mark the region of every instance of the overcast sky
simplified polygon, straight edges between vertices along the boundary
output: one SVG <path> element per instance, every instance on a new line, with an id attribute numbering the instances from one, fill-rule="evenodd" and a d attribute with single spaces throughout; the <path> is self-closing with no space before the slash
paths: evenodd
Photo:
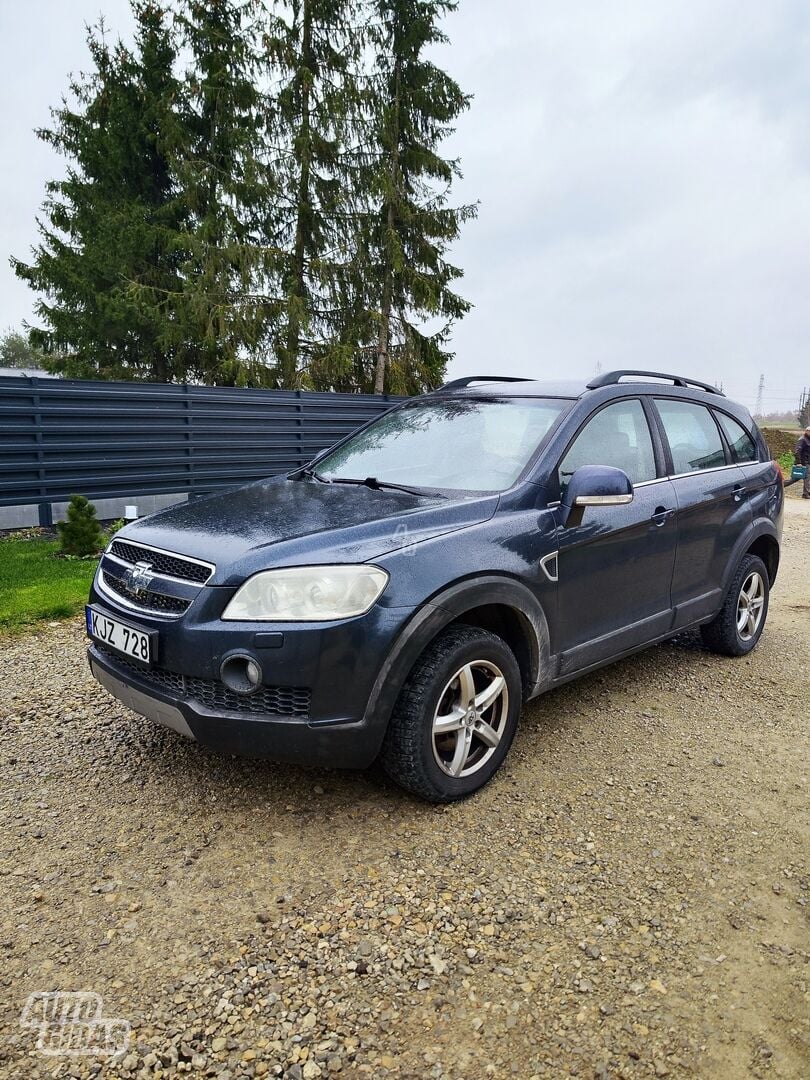
<path id="1" fill-rule="evenodd" d="M 597 367 L 648 367 L 722 382 L 727 392 L 753 407 L 759 375 L 765 373 L 765 409 L 789 408 L 810 380 L 810 2 L 797 0 L 463 0 L 445 25 L 452 43 L 440 52 L 441 61 L 475 98 L 448 150 L 461 157 L 464 179 L 455 191 L 460 200 L 480 201 L 479 219 L 467 225 L 453 256 L 466 273 L 460 289 L 476 306 L 454 333 L 455 359 L 448 374 L 591 375 Z M 83 25 L 103 12 L 110 28 L 127 36 L 130 24 L 127 0 L 0 0 L 0 69 L 6 82 L 6 109 L 0 132 L 0 329 L 32 317 L 32 294 L 8 269 L 6 254 L 25 256 L 35 238 L 34 219 L 48 179 L 59 173 L 60 162 L 33 134 L 67 87 L 68 73 L 87 65 Z"/>

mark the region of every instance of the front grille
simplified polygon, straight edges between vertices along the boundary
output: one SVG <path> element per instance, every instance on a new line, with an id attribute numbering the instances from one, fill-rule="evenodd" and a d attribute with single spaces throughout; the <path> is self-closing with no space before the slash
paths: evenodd
<path id="1" fill-rule="evenodd" d="M 112 652 L 95 641 L 94 646 L 107 658 L 120 668 L 124 668 L 136 674 L 141 679 L 174 694 L 182 697 L 186 697 L 185 682 L 185 677 L 178 673 L 171 672 L 156 668 L 147 669 L 139 666 L 124 657 Z"/>
<path id="2" fill-rule="evenodd" d="M 309 714 L 311 692 L 307 688 L 287 687 L 263 687 L 252 695 L 237 695 L 221 682 L 187 677 L 186 682 L 189 696 L 211 709 L 222 708 L 238 711 L 305 717 Z"/>
<path id="3" fill-rule="evenodd" d="M 148 548 L 123 540 L 113 540 L 110 551 L 116 557 L 134 565 L 139 562 L 147 562 L 154 573 L 167 575 L 175 578 L 200 584 L 205 584 L 213 573 L 212 568 L 205 564 L 169 553 Z"/>
<path id="4" fill-rule="evenodd" d="M 191 677 L 157 668 L 145 669 L 95 643 L 95 647 L 116 666 L 133 672 L 139 679 L 180 697 L 195 701 L 212 710 L 217 708 L 240 713 L 289 716 L 307 719 L 310 709 L 311 691 L 307 688 L 266 686 L 252 695 L 239 695 L 219 681 Z"/>
<path id="5" fill-rule="evenodd" d="M 127 600 L 142 610 L 175 615 L 184 613 L 192 601 L 164 595 L 157 592 L 131 589 L 121 580 L 107 573 L 103 573 L 103 582 L 105 587 L 115 594 Z"/>

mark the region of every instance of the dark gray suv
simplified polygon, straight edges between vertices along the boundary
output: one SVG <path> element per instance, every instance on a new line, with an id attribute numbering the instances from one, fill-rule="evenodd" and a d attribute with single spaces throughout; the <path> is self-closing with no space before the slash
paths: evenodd
<path id="1" fill-rule="evenodd" d="M 499 378 L 464 379 L 401 404 L 295 472 L 179 506 L 127 526 L 115 536 L 100 563 L 87 611 L 90 667 L 99 682 L 136 712 L 223 751 L 333 766 L 365 767 L 378 758 L 396 782 L 425 798 L 444 802 L 470 794 L 490 779 L 508 752 L 524 702 L 577 676 L 697 625 L 708 648 L 734 657 L 750 652 L 762 633 L 778 565 L 783 503 L 782 477 L 749 413 L 712 387 L 683 377 L 617 370 L 584 385 Z"/>

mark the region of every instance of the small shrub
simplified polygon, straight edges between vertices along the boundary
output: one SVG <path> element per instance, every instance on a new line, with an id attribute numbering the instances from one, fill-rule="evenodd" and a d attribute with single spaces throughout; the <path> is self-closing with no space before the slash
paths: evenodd
<path id="1" fill-rule="evenodd" d="M 113 537 L 113 536 L 127 524 L 126 519 L 120 518 L 109 523 L 104 538 L 108 544 Z"/>
<path id="2" fill-rule="evenodd" d="M 67 521 L 58 523 L 57 527 L 60 538 L 60 549 L 62 554 L 84 557 L 97 553 L 103 545 L 104 537 L 101 527 L 96 517 L 96 508 L 86 497 L 79 495 L 72 495 L 68 506 Z"/>
<path id="3" fill-rule="evenodd" d="M 790 475 L 795 458 L 794 453 L 785 451 L 787 452 L 780 454 L 777 460 L 784 474 Z"/>

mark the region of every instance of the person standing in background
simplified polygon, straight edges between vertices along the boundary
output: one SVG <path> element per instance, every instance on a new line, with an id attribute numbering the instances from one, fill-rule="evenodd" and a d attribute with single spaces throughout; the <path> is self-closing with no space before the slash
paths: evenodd
<path id="1" fill-rule="evenodd" d="M 804 466 L 807 470 L 803 483 L 803 499 L 810 499 L 810 426 L 808 426 L 799 440 L 796 445 L 795 452 L 795 459 L 797 464 Z"/>

